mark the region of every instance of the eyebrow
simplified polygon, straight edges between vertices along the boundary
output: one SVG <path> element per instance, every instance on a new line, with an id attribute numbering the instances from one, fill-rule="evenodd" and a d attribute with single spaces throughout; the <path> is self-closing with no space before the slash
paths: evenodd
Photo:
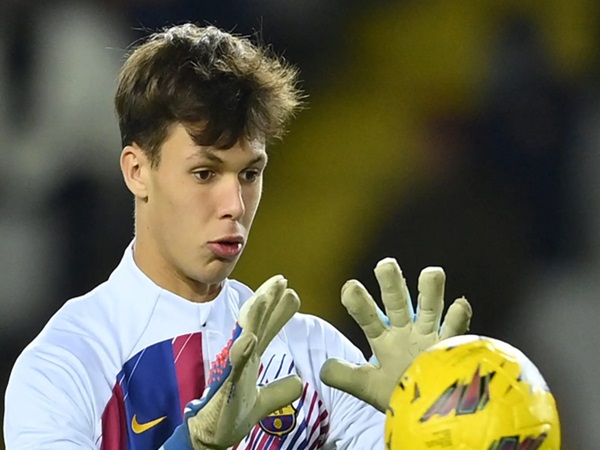
<path id="1" fill-rule="evenodd" d="M 194 159 L 200 157 L 204 157 L 214 163 L 219 164 L 224 164 L 224 161 L 211 150 L 205 148 L 201 148 L 193 154 L 186 159 Z M 248 166 L 253 165 L 259 163 L 267 163 L 268 158 L 266 153 L 262 153 L 247 163 Z"/>

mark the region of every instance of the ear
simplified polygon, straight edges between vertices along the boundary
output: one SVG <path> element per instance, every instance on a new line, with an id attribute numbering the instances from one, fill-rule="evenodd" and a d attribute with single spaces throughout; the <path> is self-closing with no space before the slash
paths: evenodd
<path id="1" fill-rule="evenodd" d="M 125 147 L 121 152 L 120 163 L 122 174 L 126 185 L 137 199 L 146 200 L 148 196 L 148 192 L 149 172 L 151 168 L 150 162 L 145 153 L 137 144 L 133 144 Z"/>

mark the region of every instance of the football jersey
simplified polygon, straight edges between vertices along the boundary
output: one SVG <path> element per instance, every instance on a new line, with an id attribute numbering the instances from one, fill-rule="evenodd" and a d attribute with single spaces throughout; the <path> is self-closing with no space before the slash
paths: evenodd
<path id="1" fill-rule="evenodd" d="M 191 302 L 157 286 L 135 264 L 131 245 L 108 280 L 84 296 L 70 300 L 55 314 L 34 341 L 26 347 L 15 363 L 6 391 L 4 433 L 7 450 L 69 450 L 74 449 L 125 450 L 157 450 L 182 421 L 184 407 L 190 401 L 202 396 L 211 362 L 226 344 L 236 323 L 241 305 L 253 294 L 249 288 L 234 280 L 225 280 L 222 290 L 213 301 L 202 303 Z M 290 374 L 297 374 L 305 385 L 299 399 L 263 419 L 234 449 L 243 450 L 383 449 L 383 428 L 385 416 L 370 406 L 341 391 L 329 388 L 319 380 L 319 371 L 327 358 L 335 357 L 359 364 L 366 362 L 360 351 L 331 325 L 314 315 L 296 314 L 273 340 L 262 356 L 258 383 L 264 384 Z"/>

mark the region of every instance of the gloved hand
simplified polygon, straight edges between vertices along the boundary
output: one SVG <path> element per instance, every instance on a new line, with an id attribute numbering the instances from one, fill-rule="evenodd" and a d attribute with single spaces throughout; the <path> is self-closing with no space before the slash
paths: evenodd
<path id="1" fill-rule="evenodd" d="M 240 442 L 258 422 L 274 411 L 291 403 L 300 396 L 303 388 L 300 378 L 295 375 L 287 376 L 261 387 L 257 386 L 260 357 L 270 342 L 294 314 L 299 310 L 300 300 L 294 291 L 286 288 L 288 282 L 279 274 L 265 282 L 243 306 L 231 339 L 212 364 L 207 386 L 201 399 L 193 401 L 186 407 L 183 424 L 179 426 L 163 446 L 164 450 L 219 450 L 228 448 Z"/>
<path id="2" fill-rule="evenodd" d="M 342 302 L 350 314 L 363 330 L 378 362 L 357 366 L 338 359 L 330 359 L 325 362 L 320 373 L 321 380 L 328 385 L 346 392 L 370 404 L 384 413 L 389 402 L 392 392 L 401 376 L 417 355 L 435 343 L 446 338 L 464 333 L 468 329 L 472 313 L 471 307 L 465 298 L 456 299 L 448 310 L 441 330 L 440 325 L 444 304 L 445 273 L 441 267 L 428 267 L 421 272 L 418 283 L 418 306 L 416 318 L 413 322 L 411 302 L 405 280 L 395 259 L 387 258 L 378 263 L 375 270 L 387 316 L 389 320 L 389 326 L 385 323 L 375 302 L 362 284 L 355 280 L 347 281 L 342 289 Z"/>

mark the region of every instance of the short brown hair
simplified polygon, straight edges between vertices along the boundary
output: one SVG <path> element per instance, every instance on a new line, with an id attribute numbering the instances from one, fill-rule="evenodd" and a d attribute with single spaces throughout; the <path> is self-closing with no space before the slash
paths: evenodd
<path id="1" fill-rule="evenodd" d="M 199 145 L 213 146 L 224 149 L 232 147 L 240 138 L 269 140 L 282 137 L 285 127 L 302 102 L 302 94 L 297 85 L 297 70 L 271 52 L 268 48 L 251 42 L 248 38 L 232 35 L 213 26 L 201 27 L 191 24 L 185 24 L 166 29 L 152 35 L 129 55 L 120 73 L 115 101 L 123 147 L 135 143 L 145 150 L 154 167 L 160 162 L 160 149 L 172 124 L 181 123 Z"/>

